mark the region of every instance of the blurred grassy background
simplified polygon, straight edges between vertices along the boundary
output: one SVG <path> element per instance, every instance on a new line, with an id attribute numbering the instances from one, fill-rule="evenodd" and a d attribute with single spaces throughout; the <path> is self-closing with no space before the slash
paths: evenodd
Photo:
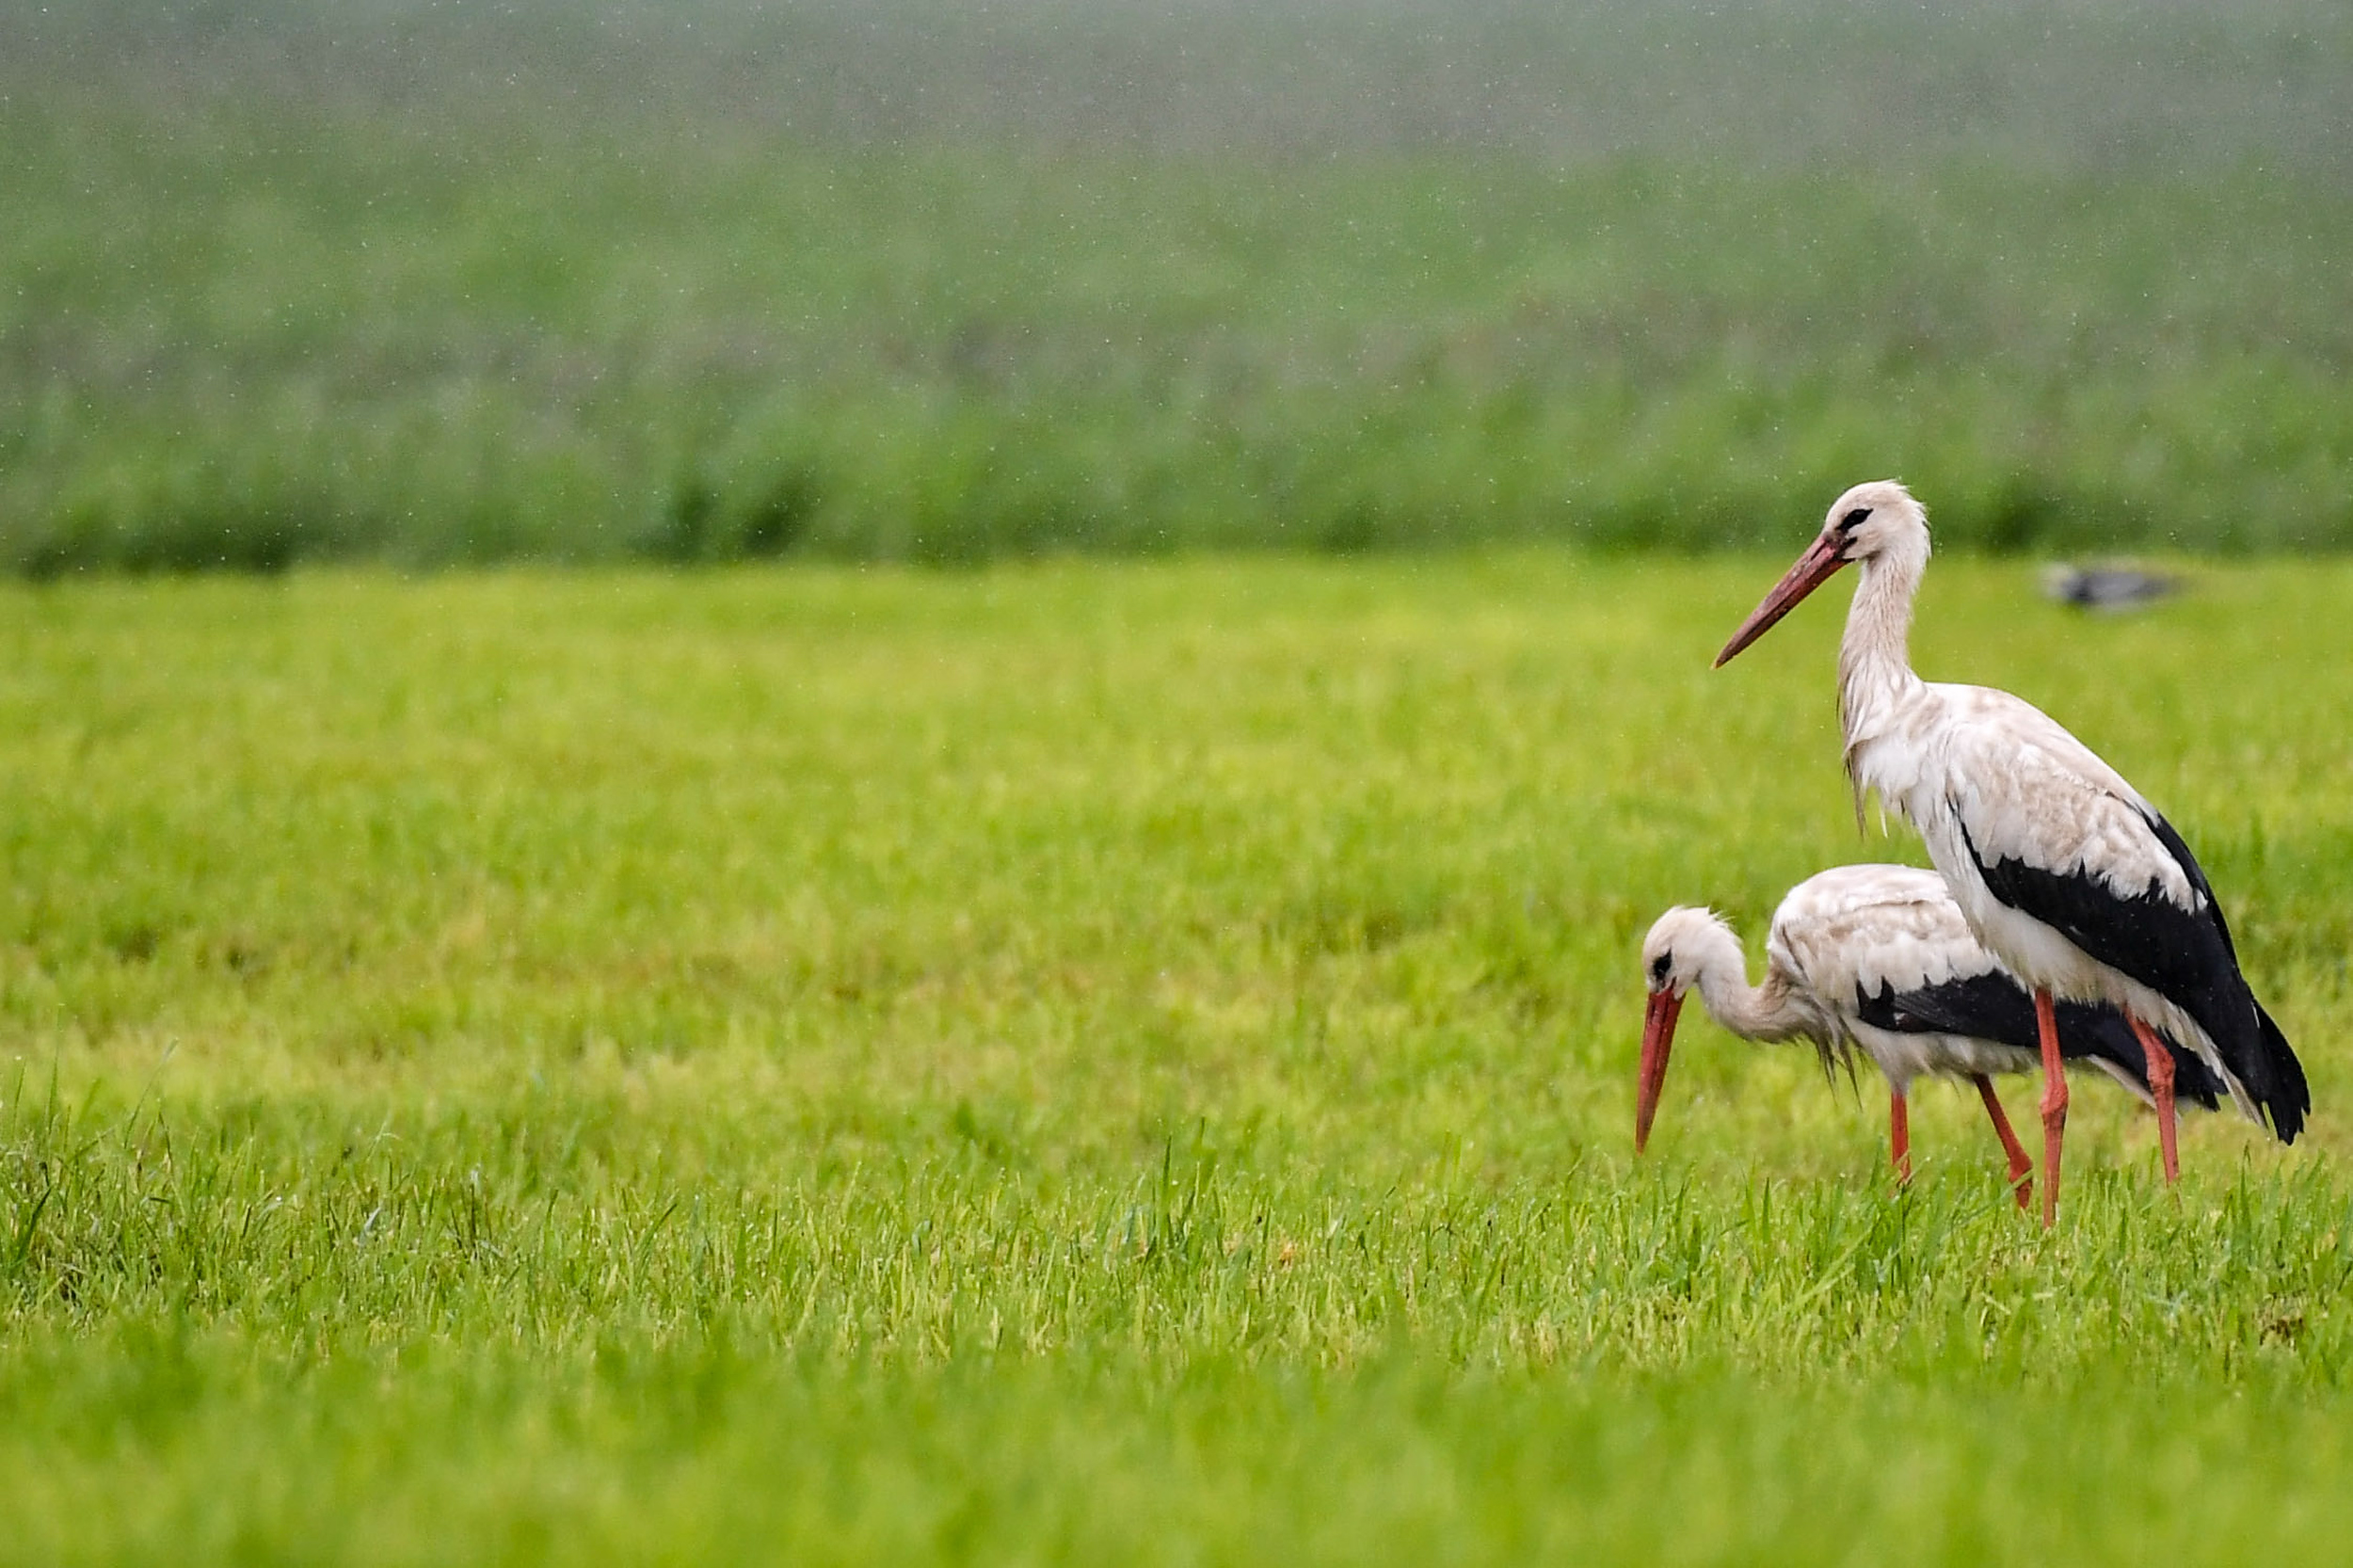
<path id="1" fill-rule="evenodd" d="M 111 2 L 0 12 L 0 561 L 29 574 L 372 558 L 402 563 L 819 555 L 957 562 L 1040 552 L 1268 545 L 1341 551 L 1532 537 L 1695 549 L 1789 537 L 1846 482 L 1893 472 L 1922 489 L 1947 541 L 1988 548 L 2334 549 L 2353 542 L 2353 12 L 2319 0 L 2263 0 L 2221 13 L 2168 0 L 1830 5 L 1306 3 L 742 3 Z"/>

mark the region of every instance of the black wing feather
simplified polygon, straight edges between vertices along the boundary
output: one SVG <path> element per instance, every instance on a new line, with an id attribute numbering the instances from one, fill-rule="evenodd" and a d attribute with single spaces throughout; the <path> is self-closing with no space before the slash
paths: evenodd
<path id="1" fill-rule="evenodd" d="M 1865 1022 L 1895 1032 L 1941 1032 L 1983 1040 L 2032 1052 L 2041 1048 L 2031 994 L 2008 974 L 1995 970 L 1905 991 L 1885 984 L 1876 996 L 1857 987 L 1858 1016 Z M 2062 1058 L 2069 1060 L 2099 1060 L 2115 1064 L 2143 1090 L 2147 1088 L 2146 1061 L 2137 1038 L 2120 1010 L 2105 1005 L 2060 1001 L 2055 1010 Z M 2213 1110 L 2224 1087 L 2202 1059 L 2167 1040 L 2175 1066 L 2176 1097 Z"/>
<path id="2" fill-rule="evenodd" d="M 2010 858 L 1989 859 L 1977 850 L 1956 806 L 1964 843 L 1994 899 L 2056 929 L 2092 958 L 2147 985 L 2185 1010 L 2213 1040 L 2222 1060 L 2264 1112 L 2281 1143 L 2293 1143 L 2311 1103 L 2301 1065 L 2275 1023 L 2256 1001 L 2240 970 L 2229 928 L 2202 870 L 2176 831 L 2157 813 L 2142 808 L 2144 820 L 2202 901 L 2202 908 L 2185 909 L 2167 896 L 2154 878 L 2138 893 L 2126 895 L 2083 867 L 2060 872 Z"/>

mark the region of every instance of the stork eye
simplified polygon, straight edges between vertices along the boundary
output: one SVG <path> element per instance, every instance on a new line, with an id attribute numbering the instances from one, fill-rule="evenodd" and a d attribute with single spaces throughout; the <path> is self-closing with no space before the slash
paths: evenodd
<path id="1" fill-rule="evenodd" d="M 1671 964 L 1672 954 L 1662 953 L 1651 964 L 1650 972 L 1655 986 L 1665 982 Z"/>
<path id="2" fill-rule="evenodd" d="M 1858 507 L 1846 514 L 1840 522 L 1839 527 L 1842 532 L 1850 533 L 1864 522 L 1871 515 L 1872 507 Z"/>

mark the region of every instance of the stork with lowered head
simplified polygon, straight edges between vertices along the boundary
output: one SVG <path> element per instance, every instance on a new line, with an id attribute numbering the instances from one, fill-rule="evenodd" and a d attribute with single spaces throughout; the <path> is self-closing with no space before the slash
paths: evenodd
<path id="1" fill-rule="evenodd" d="M 1791 888 L 1771 918 L 1763 984 L 1750 986 L 1739 939 L 1721 918 L 1704 909 L 1677 906 L 1659 917 L 1644 940 L 1642 957 L 1649 990 L 1638 1087 L 1636 1143 L 1638 1154 L 1647 1145 L 1684 998 L 1696 991 L 1713 1020 L 1733 1033 L 1756 1041 L 1808 1040 L 1827 1065 L 1858 1051 L 1876 1065 L 1889 1085 L 1890 1156 L 1900 1182 L 1910 1177 L 1909 1091 L 1922 1075 L 1965 1080 L 1976 1089 L 2009 1160 L 2009 1177 L 2022 1208 L 2031 1203 L 2031 1165 L 2004 1112 L 1991 1076 L 2030 1070 L 2039 1059 L 2034 999 L 1977 941 L 1937 873 L 1896 865 L 1853 865 L 1824 871 Z M 2151 1099 L 2142 1049 L 2121 1012 L 2104 1005 L 2058 1002 L 2062 1048 L 2070 1060 L 2102 1069 L 2144 1101 Z M 2211 1109 L 2220 1087 L 2196 1056 L 2169 1049 L 2178 1095 Z"/>

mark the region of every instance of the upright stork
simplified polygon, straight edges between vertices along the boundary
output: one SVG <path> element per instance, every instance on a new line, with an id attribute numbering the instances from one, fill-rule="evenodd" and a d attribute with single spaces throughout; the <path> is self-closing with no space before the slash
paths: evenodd
<path id="1" fill-rule="evenodd" d="M 2249 988 L 2211 885 L 2180 835 L 2121 776 L 2055 721 L 2015 696 L 1981 687 L 1924 682 L 1909 665 L 1907 632 L 1931 546 L 1925 510 L 1900 484 L 1886 480 L 1856 486 L 1832 505 L 1821 533 L 1734 634 L 1715 661 L 1721 667 L 1845 565 L 1861 568 L 1839 657 L 1838 682 L 1845 760 L 1858 804 L 1872 791 L 1916 828 L 1978 941 L 2032 988 L 2044 1078 L 2043 1223 L 2055 1223 L 2067 1101 L 2056 999 L 2106 1002 L 2121 1009 L 2143 1047 L 2168 1183 L 2178 1177 L 2171 1057 L 2155 1032 L 2186 1045 L 2211 1068 L 2241 1111 L 2292 1144 L 2311 1105 L 2304 1071 L 2287 1041 Z"/>
<path id="2" fill-rule="evenodd" d="M 1908 1090 L 1923 1074 L 1965 1079 L 1976 1088 L 2008 1157 L 2009 1176 L 2022 1208 L 2031 1203 L 2031 1165 L 2009 1124 L 1989 1075 L 2031 1070 L 2038 1058 L 2036 1010 L 2032 998 L 1975 939 L 1942 879 L 1932 872 L 1895 865 L 1854 865 L 1827 870 L 1797 885 L 1782 900 L 1769 924 L 1764 982 L 1751 988 L 1739 940 L 1721 919 L 1702 908 L 1671 908 L 1651 927 L 1641 952 L 1649 991 L 1638 1088 L 1636 1147 L 1644 1149 L 1661 1091 L 1682 1000 L 1695 990 L 1718 1025 L 1753 1041 L 1807 1040 L 1827 1066 L 1859 1049 L 1888 1081 L 1891 1159 L 1900 1181 L 1911 1176 Z M 2151 1099 L 2142 1049 L 2122 1016 L 2110 1006 L 2057 1003 L 2063 1051 L 2105 1071 L 2145 1101 Z M 2195 1055 L 2173 1054 L 2177 1093 L 2211 1109 L 2220 1087 Z"/>

